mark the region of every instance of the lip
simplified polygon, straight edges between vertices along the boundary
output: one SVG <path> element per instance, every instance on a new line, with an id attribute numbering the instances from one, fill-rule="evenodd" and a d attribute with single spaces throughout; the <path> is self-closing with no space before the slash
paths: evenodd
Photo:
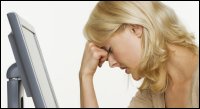
<path id="1" fill-rule="evenodd" d="M 128 74 L 130 74 L 130 73 L 127 68 L 126 70 L 125 68 L 125 72 Z"/>
<path id="2" fill-rule="evenodd" d="M 123 69 L 127 69 L 124 67 L 120 67 L 120 69 L 125 70 Z"/>
<path id="3" fill-rule="evenodd" d="M 130 72 L 129 72 L 127 67 L 120 67 L 123 71 L 124 69 L 126 74 L 130 74 Z"/>
<path id="4" fill-rule="evenodd" d="M 125 69 L 125 72 L 128 73 L 128 71 L 129 70 Z"/>

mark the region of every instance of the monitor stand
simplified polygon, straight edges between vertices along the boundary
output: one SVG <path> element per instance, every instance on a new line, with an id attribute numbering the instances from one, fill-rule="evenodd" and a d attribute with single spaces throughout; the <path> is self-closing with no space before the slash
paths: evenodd
<path id="1" fill-rule="evenodd" d="M 17 64 L 15 63 L 13 64 L 9 67 L 9 68 L 7 72 L 7 77 L 9 80 L 7 82 L 7 90 L 8 104 L 8 108 L 23 108 L 24 106 L 24 102 L 23 98 L 24 92 L 24 88 L 22 84 L 20 72 L 18 71 Z"/>

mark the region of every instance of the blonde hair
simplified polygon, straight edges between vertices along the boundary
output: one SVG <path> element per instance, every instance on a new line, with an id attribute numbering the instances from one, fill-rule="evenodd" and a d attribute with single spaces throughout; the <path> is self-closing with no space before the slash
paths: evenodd
<path id="1" fill-rule="evenodd" d="M 157 1 L 102 1 L 98 2 L 96 6 L 92 12 L 88 21 L 84 29 L 84 34 L 88 41 L 95 42 L 97 44 L 101 44 L 110 38 L 120 27 L 128 25 L 140 25 L 143 27 L 142 44 L 142 56 L 139 66 L 136 71 L 139 75 L 143 75 L 144 79 L 143 83 L 139 89 L 142 90 L 150 89 L 154 92 L 164 92 L 167 86 L 168 77 L 165 68 L 169 53 L 167 46 L 167 44 L 172 44 L 180 46 L 186 47 L 192 51 L 193 53 L 197 53 L 197 47 L 194 43 L 194 37 L 191 33 L 187 32 L 183 25 L 181 24 L 173 10 L 162 3 Z"/>

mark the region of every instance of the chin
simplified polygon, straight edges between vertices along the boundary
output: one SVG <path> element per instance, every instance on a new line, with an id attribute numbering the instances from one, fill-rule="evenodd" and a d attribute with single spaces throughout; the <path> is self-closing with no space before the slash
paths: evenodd
<path id="1" fill-rule="evenodd" d="M 137 81 L 138 81 L 142 78 L 139 76 L 138 76 L 132 74 L 132 78 Z"/>

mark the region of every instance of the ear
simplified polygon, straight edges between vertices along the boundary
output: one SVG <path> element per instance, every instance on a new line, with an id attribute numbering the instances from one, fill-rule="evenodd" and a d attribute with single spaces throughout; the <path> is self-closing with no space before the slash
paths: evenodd
<path id="1" fill-rule="evenodd" d="M 143 30 L 143 26 L 137 25 L 131 25 L 131 28 L 135 35 L 139 38 L 142 36 Z"/>

